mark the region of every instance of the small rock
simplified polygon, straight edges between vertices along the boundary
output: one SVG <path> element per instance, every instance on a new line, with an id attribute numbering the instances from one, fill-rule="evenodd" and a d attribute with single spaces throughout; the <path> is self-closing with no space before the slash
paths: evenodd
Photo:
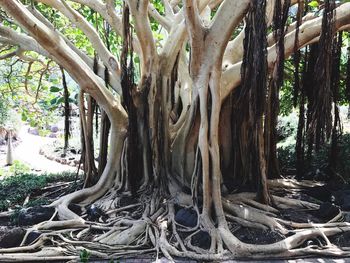
<path id="1" fill-rule="evenodd" d="M 53 133 L 51 133 L 50 135 L 49 133 L 49 138 L 57 138 L 58 137 L 57 134 Z"/>
<path id="2" fill-rule="evenodd" d="M 51 127 L 51 132 L 55 133 L 59 131 L 59 130 L 58 126 L 54 125 L 52 126 Z"/>
<path id="3" fill-rule="evenodd" d="M 42 234 L 41 232 L 37 231 L 33 231 L 29 233 L 26 239 L 25 244 L 25 245 L 29 245 L 31 244 L 39 238 Z"/>
<path id="4" fill-rule="evenodd" d="M 70 157 L 69 160 L 75 160 L 75 157 Z"/>
<path id="5" fill-rule="evenodd" d="M 191 227 L 195 227 L 197 224 L 198 216 L 195 210 L 187 208 L 181 208 L 175 215 L 175 221 L 180 224 L 184 226 Z"/>
<path id="6" fill-rule="evenodd" d="M 26 231 L 22 228 L 18 227 L 10 229 L 7 227 L 1 227 L 0 230 L 0 247 L 3 248 L 7 248 L 16 247 L 20 245 L 22 241 Z"/>
<path id="7" fill-rule="evenodd" d="M 88 216 L 88 220 L 92 221 L 96 221 L 100 218 L 105 216 L 105 215 L 100 208 L 99 208 L 93 204 L 92 205 L 88 207 L 86 211 Z"/>
<path id="8" fill-rule="evenodd" d="M 37 128 L 28 128 L 28 133 L 34 135 L 39 135 L 39 132 Z"/>
<path id="9" fill-rule="evenodd" d="M 76 149 L 73 148 L 70 150 L 72 154 L 77 154 L 77 153 Z"/>
<path id="10" fill-rule="evenodd" d="M 55 208 L 49 207 L 40 206 L 36 206 L 36 207 L 27 208 L 27 209 L 24 208 L 20 210 L 18 218 L 18 225 L 23 226 L 33 225 L 50 219 L 53 215 L 55 211 Z"/>
<path id="11" fill-rule="evenodd" d="M 66 157 L 66 153 L 65 155 L 64 153 L 60 155 L 61 158 L 65 158 Z"/>

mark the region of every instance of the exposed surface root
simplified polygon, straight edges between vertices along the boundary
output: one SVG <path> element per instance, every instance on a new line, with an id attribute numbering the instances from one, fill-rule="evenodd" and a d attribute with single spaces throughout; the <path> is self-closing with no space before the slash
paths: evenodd
<path id="1" fill-rule="evenodd" d="M 295 189 L 299 189 L 307 187 L 313 187 L 320 186 L 324 185 L 324 183 L 306 180 L 299 181 L 295 179 L 275 179 L 273 180 L 269 180 L 268 183 L 269 187 L 272 188 L 284 188 Z"/>
<path id="2" fill-rule="evenodd" d="M 0 261 L 8 262 L 29 260 L 31 261 L 78 260 L 81 252 L 85 250 L 92 258 L 115 259 L 123 257 L 136 257 L 141 254 L 152 253 L 159 258 L 160 254 L 170 259 L 177 257 L 190 258 L 201 261 L 205 260 L 212 261 L 226 260 L 233 258 L 272 258 L 297 257 L 313 255 L 336 256 L 350 256 L 350 248 L 341 249 L 331 244 L 328 237 L 340 234 L 350 230 L 350 223 L 344 222 L 337 222 L 342 216 L 337 216 L 327 223 L 293 222 L 281 217 L 279 208 L 298 209 L 317 209 L 319 205 L 303 201 L 274 196 L 275 207 L 259 204 L 252 193 L 243 193 L 226 196 L 223 200 L 223 205 L 228 226 L 219 226 L 195 209 L 175 202 L 173 198 L 167 199 L 157 198 L 155 194 L 145 191 L 136 198 L 110 190 L 92 206 L 86 207 L 73 219 L 57 219 L 56 213 L 50 220 L 38 224 L 28 229 L 20 247 L 0 249 Z M 279 233 L 282 240 L 277 240 L 273 243 L 259 244 L 252 244 L 246 243 L 235 236 L 240 227 L 250 231 L 256 229 L 264 233 L 273 232 Z M 189 215 L 193 217 L 193 222 L 187 226 L 178 222 L 179 210 L 191 211 Z M 30 244 L 27 244 L 28 237 L 32 231 L 41 232 L 40 236 Z M 59 204 L 55 210 L 62 209 Z M 310 244 L 309 240 L 318 240 Z"/>

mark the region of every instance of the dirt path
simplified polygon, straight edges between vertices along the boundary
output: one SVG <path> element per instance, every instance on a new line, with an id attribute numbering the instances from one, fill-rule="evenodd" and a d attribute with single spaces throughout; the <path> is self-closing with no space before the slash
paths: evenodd
<path id="1" fill-rule="evenodd" d="M 57 162 L 49 160 L 44 156 L 39 154 L 40 148 L 44 147 L 52 142 L 56 139 L 51 138 L 38 136 L 34 135 L 28 133 L 28 126 L 23 126 L 19 133 L 19 137 L 21 140 L 20 144 L 14 149 L 14 159 L 22 162 L 26 164 L 35 171 L 39 173 L 61 173 L 67 171 L 72 172 L 76 172 L 77 168 L 66 165 L 61 164 Z"/>

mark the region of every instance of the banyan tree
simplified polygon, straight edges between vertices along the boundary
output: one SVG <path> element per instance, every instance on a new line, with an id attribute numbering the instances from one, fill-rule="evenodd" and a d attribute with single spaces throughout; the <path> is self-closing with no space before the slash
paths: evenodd
<path id="1" fill-rule="evenodd" d="M 0 260 L 54 260 L 77 259 L 83 248 L 96 257 L 111 258 L 158 251 L 168 258 L 183 257 L 210 261 L 244 257 L 257 258 L 295 257 L 309 255 L 348 255 L 350 250 L 332 245 L 328 237 L 350 230 L 350 224 L 336 221 L 319 224 L 289 222 L 278 217 L 278 209 L 299 208 L 318 209 L 318 204 L 276 196 L 272 190 L 283 182 L 275 179 L 280 175 L 276 150 L 276 128 L 279 111 L 279 93 L 283 80 L 285 60 L 291 57 L 295 65 L 294 88 L 295 103 L 302 115 L 297 144 L 298 164 L 302 164 L 310 147 L 315 148 L 339 132 L 337 112 L 337 75 L 335 54 L 342 46 L 338 32 L 346 32 L 350 27 L 350 2 L 329 0 L 319 1 L 316 7 L 303 0 L 122 0 L 0 0 L 0 41 L 3 46 L 16 48 L 9 54 L 1 54 L 6 57 L 35 53 L 53 60 L 80 86 L 80 104 L 83 135 L 83 162 L 86 176 L 84 188 L 61 198 L 49 205 L 56 211 L 52 219 L 29 228 L 20 247 L 0 249 Z M 249 227 L 276 231 L 285 237 L 276 243 L 261 245 L 243 243 L 236 237 L 231 226 L 233 222 Z M 94 159 L 92 137 L 95 108 L 100 108 L 100 149 L 98 166 Z M 93 51 L 93 55 L 67 33 L 56 19 L 64 19 L 64 25 L 77 29 Z M 190 209 L 196 224 L 184 226 L 175 221 L 175 213 L 182 208 Z M 98 208 L 102 216 L 93 222 L 86 217 L 87 206 Z M 193 243 L 193 237 L 200 234 L 208 236 L 209 246 L 201 247 Z M 41 236 L 30 245 L 24 245 L 26 237 L 32 231 L 41 231 Z M 315 238 L 323 241 L 307 246 L 306 241 Z"/>

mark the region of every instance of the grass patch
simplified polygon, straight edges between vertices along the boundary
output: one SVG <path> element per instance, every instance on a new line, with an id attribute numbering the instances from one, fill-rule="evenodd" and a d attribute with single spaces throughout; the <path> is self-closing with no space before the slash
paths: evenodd
<path id="1" fill-rule="evenodd" d="M 30 206 L 47 204 L 49 201 L 49 199 L 44 197 L 40 197 L 43 188 L 47 187 L 50 184 L 56 182 L 65 182 L 74 181 L 77 175 L 72 173 L 52 174 L 46 174 L 40 175 L 28 173 L 24 174 L 19 174 L 5 178 L 0 182 L 0 211 L 6 211 L 10 208 L 13 208 L 17 206 L 22 206 L 24 202 L 26 197 L 30 194 L 33 199 L 30 200 L 26 206 Z M 33 197 L 37 196 L 37 198 Z"/>

